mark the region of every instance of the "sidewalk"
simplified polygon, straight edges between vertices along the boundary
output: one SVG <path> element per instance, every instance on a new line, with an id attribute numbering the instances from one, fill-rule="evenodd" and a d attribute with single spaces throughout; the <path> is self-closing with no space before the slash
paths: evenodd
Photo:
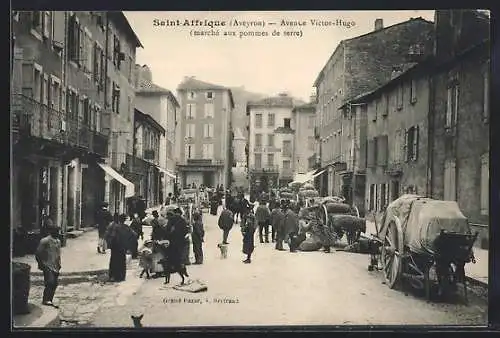
<path id="1" fill-rule="evenodd" d="M 488 255 L 488 251 L 474 246 L 473 251 L 476 261 L 475 265 L 473 262 L 465 264 L 465 268 L 466 276 L 473 280 L 482 284 L 488 285 L 489 259 Z M 367 234 L 376 234 L 375 223 L 367 220 Z"/>

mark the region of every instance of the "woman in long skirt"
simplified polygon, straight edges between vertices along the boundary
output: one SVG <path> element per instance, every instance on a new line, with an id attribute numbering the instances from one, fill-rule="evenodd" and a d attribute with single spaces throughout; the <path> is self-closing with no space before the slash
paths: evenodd
<path id="1" fill-rule="evenodd" d="M 241 226 L 241 230 L 243 237 L 243 253 L 247 255 L 247 258 L 242 262 L 247 263 L 251 263 L 251 256 L 254 250 L 254 236 L 256 228 L 256 222 L 254 214 L 252 212 L 246 216 L 245 223 Z"/>

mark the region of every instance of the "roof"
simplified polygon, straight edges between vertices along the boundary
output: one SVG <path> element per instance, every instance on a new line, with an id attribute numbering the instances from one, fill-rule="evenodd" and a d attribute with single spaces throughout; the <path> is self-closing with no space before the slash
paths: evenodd
<path id="1" fill-rule="evenodd" d="M 187 77 L 178 85 L 177 89 L 178 91 L 201 90 L 218 90 L 227 91 L 229 94 L 231 103 L 231 107 L 234 108 L 234 101 L 231 89 L 227 87 L 210 83 L 196 79 L 195 77 L 191 76 L 192 77 Z"/>
<path id="2" fill-rule="evenodd" d="M 175 107 L 180 107 L 178 101 L 174 95 L 171 91 L 155 84 L 150 81 L 145 80 L 145 81 L 140 82 L 139 87 L 136 91 L 136 95 L 165 95 L 169 97 L 172 102 L 177 106 Z"/>
<path id="3" fill-rule="evenodd" d="M 313 86 L 317 87 L 322 78 L 324 74 L 324 70 L 325 70 L 330 61 L 336 53 L 338 49 L 346 43 L 374 34 L 378 34 L 387 30 L 410 22 L 419 21 L 431 24 L 435 24 L 433 22 L 426 20 L 421 17 L 413 18 L 408 20 L 385 27 L 379 30 L 374 30 L 365 34 L 354 37 L 349 39 L 341 40 L 340 42 L 323 67 L 315 80 Z"/>
<path id="4" fill-rule="evenodd" d="M 292 108 L 294 105 L 294 100 L 292 97 L 288 96 L 275 96 L 273 97 L 268 97 L 260 100 L 247 102 L 247 107 L 287 107 Z"/>
<path id="5" fill-rule="evenodd" d="M 339 108 L 343 109 L 348 103 L 363 103 L 379 95 L 385 91 L 395 87 L 401 82 L 406 80 L 417 73 L 426 72 L 430 74 L 435 73 L 431 70 L 437 70 L 461 59 L 469 55 L 475 51 L 481 50 L 481 48 L 488 47 L 489 39 L 486 39 L 459 54 L 453 58 L 442 62 L 437 61 L 434 57 L 430 57 L 420 63 L 413 66 L 398 76 L 392 79 L 383 85 L 371 91 L 363 93 L 348 101 Z"/>
<path id="6" fill-rule="evenodd" d="M 297 111 L 312 110 L 316 109 L 316 104 L 312 102 L 311 102 L 296 106 L 293 109 L 293 111 Z"/>
<path id="7" fill-rule="evenodd" d="M 144 121 L 148 123 L 154 128 L 160 132 L 160 133 L 165 134 L 165 129 L 150 115 L 146 114 L 139 110 L 140 109 L 135 108 L 134 111 L 134 117 L 136 120 L 140 120 Z"/>
<path id="8" fill-rule="evenodd" d="M 109 11 L 111 12 L 107 12 L 109 18 L 119 25 L 121 25 L 125 30 L 134 41 L 137 47 L 145 48 L 144 47 L 135 32 L 130 25 L 129 21 L 128 20 L 122 11 Z"/>

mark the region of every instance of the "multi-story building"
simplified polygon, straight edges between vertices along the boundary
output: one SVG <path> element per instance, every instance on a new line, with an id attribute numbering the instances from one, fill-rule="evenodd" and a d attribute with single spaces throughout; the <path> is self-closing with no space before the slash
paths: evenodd
<path id="1" fill-rule="evenodd" d="M 232 130 L 231 117 L 234 104 L 231 90 L 225 87 L 201 81 L 193 77 L 186 77 L 178 87 L 178 97 L 181 109 L 178 119 L 178 131 L 177 135 L 179 159 L 177 169 L 182 188 L 194 184 L 198 186 L 203 185 L 213 187 L 221 184 L 227 188 L 231 181 L 231 169 L 233 161 L 232 146 Z"/>
<path id="2" fill-rule="evenodd" d="M 131 170 L 127 165 L 127 157 L 131 156 L 133 148 L 133 142 L 135 87 L 134 73 L 135 73 L 136 48 L 143 47 L 141 43 L 122 12 L 105 12 L 103 25 L 106 32 L 106 49 L 104 65 L 106 76 L 105 94 L 106 98 L 105 106 L 106 120 L 109 121 L 110 139 L 108 164 L 112 168 L 106 167 L 105 199 L 109 202 L 111 212 L 124 213 L 126 198 L 133 196 L 135 188 L 132 183 L 122 176 Z M 116 172 L 121 173 L 120 177 L 116 176 Z M 103 22 L 102 15 L 98 22 Z"/>
<path id="3" fill-rule="evenodd" d="M 94 64 L 88 60 L 89 55 L 94 58 L 93 47 L 103 41 L 103 34 L 95 33 L 99 28 L 96 22 L 82 20 L 77 41 L 71 23 L 76 14 L 70 12 L 36 11 L 34 12 L 13 12 L 13 26 L 14 54 L 12 80 L 12 101 L 11 110 L 13 141 L 12 202 L 13 209 L 12 220 L 13 226 L 35 231 L 41 227 L 46 215 L 65 232 L 77 229 L 83 225 L 94 224 L 92 209 L 98 200 L 103 200 L 103 172 L 95 169 L 107 154 L 108 138 L 103 129 L 101 112 L 104 95 L 100 89 L 90 90 L 101 74 L 97 72 Z"/>
<path id="4" fill-rule="evenodd" d="M 123 195 L 133 194 L 134 185 L 104 162 L 108 155 L 110 134 L 116 129 L 119 134 L 126 134 L 128 126 L 132 132 L 133 121 L 126 118 L 130 106 L 120 101 L 129 101 L 120 96 L 118 85 L 128 94 L 128 90 L 123 83 L 123 73 L 110 70 L 106 61 L 115 62 L 117 68 L 126 68 L 127 58 L 135 64 L 135 48 L 140 44 L 122 12 L 67 12 L 40 11 L 36 12 L 17 12 L 13 14 L 13 41 L 14 56 L 12 82 L 12 110 L 14 142 L 13 201 L 13 224 L 28 229 L 40 229 L 46 215 L 65 232 L 94 224 L 94 213 L 99 204 L 109 198 L 106 180 L 115 179 L 127 187 L 121 197 L 122 208 L 117 208 L 118 198 L 112 199 L 111 210 L 123 212 Z M 112 48 L 108 48 L 112 30 L 124 41 L 125 49 L 115 48 L 111 58 Z M 120 128 L 114 121 L 119 112 L 126 117 Z M 114 90 L 106 79 L 111 72 L 116 84 Z M 117 139 L 112 145 L 120 143 Z M 118 31 L 109 27 L 118 27 Z"/>
<path id="5" fill-rule="evenodd" d="M 160 200 L 164 200 L 165 196 L 174 192 L 174 188 L 176 176 L 176 163 L 177 159 L 175 149 L 178 111 L 180 106 L 176 98 L 171 91 L 153 83 L 151 71 L 147 65 L 140 66 L 136 64 L 136 95 L 135 106 L 140 110 L 148 111 L 153 117 L 165 130 L 165 134 L 160 139 L 159 170 L 161 171 L 162 181 L 160 193 Z"/>
<path id="6" fill-rule="evenodd" d="M 363 186 L 356 182 L 351 182 L 351 189 L 344 192 L 344 196 L 353 197 L 355 205 L 363 207 L 362 211 L 374 212 L 382 210 L 392 201 L 396 199 L 403 193 L 410 193 L 427 195 L 428 141 L 429 76 L 426 64 L 422 63 L 395 77 L 386 84 L 369 93 L 362 95 L 351 101 L 346 106 L 346 119 L 358 121 L 358 115 L 367 124 L 361 128 L 345 128 L 346 134 L 350 136 L 352 141 L 347 155 L 347 170 L 352 180 L 366 179 L 360 183 L 366 183 L 364 193 L 358 190 Z M 366 128 L 366 132 L 360 137 L 365 145 L 357 154 L 357 145 L 362 145 L 354 133 Z M 360 200 L 361 196 L 366 196 L 365 203 Z M 351 174 L 363 172 L 367 176 Z M 366 156 L 366 164 L 361 160 Z"/>
<path id="7" fill-rule="evenodd" d="M 257 101 L 251 101 L 247 103 L 247 114 L 249 117 L 249 134 L 248 141 L 249 161 L 248 163 L 250 186 L 258 190 L 266 190 L 271 186 L 273 187 L 284 186 L 293 181 L 294 173 L 294 161 L 293 163 L 295 129 L 296 127 L 293 117 L 294 99 L 286 94 L 283 93 L 278 96 L 265 98 Z"/>
<path id="8" fill-rule="evenodd" d="M 313 170 L 309 165 L 309 158 L 315 154 L 315 140 L 314 136 L 315 116 L 315 112 L 316 106 L 314 102 L 311 102 L 306 104 L 297 106 L 292 109 L 292 118 L 296 126 L 294 136 L 294 150 L 293 155 L 294 171 L 298 173 L 306 173 Z"/>
<path id="9" fill-rule="evenodd" d="M 432 94 L 429 113 L 431 126 L 429 131 L 430 147 L 430 163 L 429 192 L 431 196 L 441 199 L 456 200 L 475 230 L 481 233 L 479 244 L 487 247 L 489 228 L 489 166 L 490 108 L 489 101 L 490 87 L 490 20 L 488 16 L 475 10 L 437 10 L 435 16 L 436 33 L 435 54 L 438 66 L 434 69 L 431 86 Z"/>
<path id="10" fill-rule="evenodd" d="M 394 65 L 403 64 L 415 58 L 420 58 L 431 51 L 431 42 L 433 24 L 421 18 L 417 18 L 384 28 L 382 19 L 376 19 L 374 31 L 351 39 L 341 41 L 319 74 L 314 84 L 318 98 L 317 105 L 317 123 L 320 145 L 321 165 L 327 178 L 319 179 L 321 183 L 320 189 L 321 195 L 341 195 L 347 182 L 343 182 L 342 176 L 346 169 L 345 148 L 350 145 L 345 143 L 343 127 L 343 111 L 338 109 L 347 101 L 359 95 L 375 89 L 390 80 L 392 70 Z"/>
<path id="11" fill-rule="evenodd" d="M 135 108 L 134 119 L 134 142 L 132 156 L 126 161 L 129 168 L 127 178 L 134 183 L 135 189 L 135 194 L 144 198 L 148 208 L 156 206 L 162 203 L 161 198 L 161 173 L 158 168 L 160 164 L 160 140 L 165 134 L 165 129 L 151 116 Z"/>

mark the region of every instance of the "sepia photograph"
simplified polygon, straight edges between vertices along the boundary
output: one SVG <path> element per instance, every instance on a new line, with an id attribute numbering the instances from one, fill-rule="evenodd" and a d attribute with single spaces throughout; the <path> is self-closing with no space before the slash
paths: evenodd
<path id="1" fill-rule="evenodd" d="M 439 9 L 435 10 L 294 11 L 11 11 L 10 140 L 11 330 L 141 329 L 260 328 L 290 329 L 299 327 L 488 326 L 490 166 L 490 11 L 478 9 Z"/>

